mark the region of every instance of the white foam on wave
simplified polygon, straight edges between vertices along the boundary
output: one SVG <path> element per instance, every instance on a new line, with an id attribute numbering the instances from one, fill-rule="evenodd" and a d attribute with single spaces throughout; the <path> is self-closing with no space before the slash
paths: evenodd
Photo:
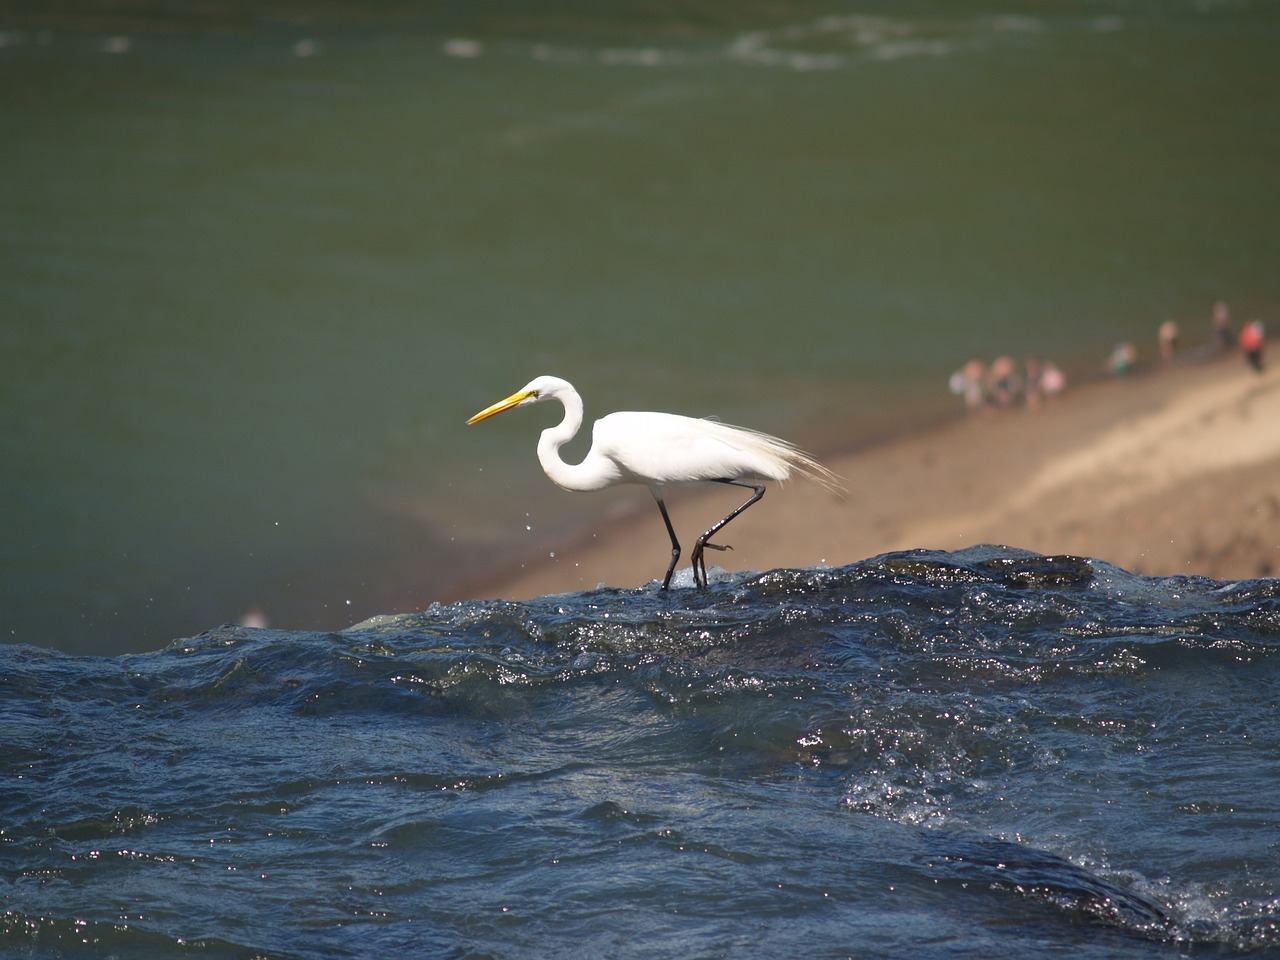
<path id="1" fill-rule="evenodd" d="M 538 61 L 562 63 L 598 63 L 606 66 L 654 68 L 707 65 L 730 62 L 755 67 L 788 69 L 797 72 L 838 70 L 859 62 L 945 56 L 983 46 L 988 42 L 1018 34 L 1036 34 L 1046 29 L 1042 21 L 1030 17 L 1009 15 L 973 18 L 914 18 L 853 14 L 827 16 L 811 21 L 739 33 L 720 47 L 613 46 L 595 51 L 540 42 L 529 48 L 529 55 Z"/>

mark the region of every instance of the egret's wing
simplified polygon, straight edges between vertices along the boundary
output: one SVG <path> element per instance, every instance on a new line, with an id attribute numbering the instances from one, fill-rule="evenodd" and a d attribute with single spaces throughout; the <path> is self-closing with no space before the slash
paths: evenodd
<path id="1" fill-rule="evenodd" d="M 832 474 L 789 443 L 761 432 L 713 421 L 663 413 L 619 412 L 597 420 L 593 432 L 593 453 L 608 457 L 630 480 L 646 483 L 683 483 L 723 479 L 787 480 L 796 469 L 828 485 L 839 485 Z"/>

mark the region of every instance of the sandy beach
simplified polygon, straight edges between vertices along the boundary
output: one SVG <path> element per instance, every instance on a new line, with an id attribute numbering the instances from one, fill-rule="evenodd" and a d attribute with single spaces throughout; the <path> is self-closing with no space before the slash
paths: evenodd
<path id="1" fill-rule="evenodd" d="M 998 543 L 1042 553 L 1090 556 L 1148 575 L 1201 575 L 1219 579 L 1247 579 L 1280 573 L 1280 375 L 1273 368 L 1259 376 L 1236 354 L 1203 363 L 1175 362 L 1154 370 L 1074 388 L 1052 403 L 976 416 L 823 460 L 849 488 L 843 500 L 803 480 L 771 488 L 763 500 L 728 527 L 720 539 L 735 549 L 709 556 L 710 562 L 731 571 L 846 564 L 887 552 L 917 548 L 950 550 L 981 543 Z M 666 535 L 648 492 L 636 487 L 580 496 L 597 518 L 574 537 L 546 544 L 464 587 L 457 596 L 519 598 L 605 586 L 632 587 L 662 574 L 670 550 Z M 736 504 L 734 489 L 690 488 L 671 490 L 667 502 L 686 551 L 700 532 Z"/>

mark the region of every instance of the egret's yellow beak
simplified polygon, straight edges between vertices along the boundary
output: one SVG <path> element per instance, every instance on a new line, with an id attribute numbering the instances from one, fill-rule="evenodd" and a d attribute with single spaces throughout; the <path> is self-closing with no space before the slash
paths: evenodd
<path id="1" fill-rule="evenodd" d="M 466 421 L 468 425 L 474 424 L 502 412 L 517 406 L 529 398 L 537 396 L 536 391 L 528 390 L 522 390 L 501 401 L 490 406 L 481 411 Z"/>

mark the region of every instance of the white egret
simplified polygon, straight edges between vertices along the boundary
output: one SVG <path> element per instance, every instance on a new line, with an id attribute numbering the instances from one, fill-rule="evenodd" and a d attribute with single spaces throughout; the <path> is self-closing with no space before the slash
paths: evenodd
<path id="1" fill-rule="evenodd" d="M 480 411 L 466 422 L 470 425 L 507 410 L 550 400 L 559 400 L 565 411 L 561 423 L 542 431 L 536 452 L 546 475 L 559 486 L 570 491 L 591 491 L 627 483 L 647 485 L 659 508 L 672 545 L 670 562 L 661 587 L 667 589 L 682 551 L 664 503 L 663 485 L 717 482 L 752 489 L 753 495 L 699 537 L 690 556 L 696 585 L 700 590 L 707 585 L 704 549 L 730 549 L 710 542 L 710 538 L 765 494 L 763 480 L 784 481 L 797 471 L 833 490 L 840 490 L 839 478 L 792 444 L 761 432 L 709 420 L 657 412 L 614 412 L 594 422 L 591 448 L 579 465 L 564 462 L 559 449 L 577 434 L 583 422 L 583 402 L 574 387 L 563 379 L 542 375 L 507 398 Z"/>

